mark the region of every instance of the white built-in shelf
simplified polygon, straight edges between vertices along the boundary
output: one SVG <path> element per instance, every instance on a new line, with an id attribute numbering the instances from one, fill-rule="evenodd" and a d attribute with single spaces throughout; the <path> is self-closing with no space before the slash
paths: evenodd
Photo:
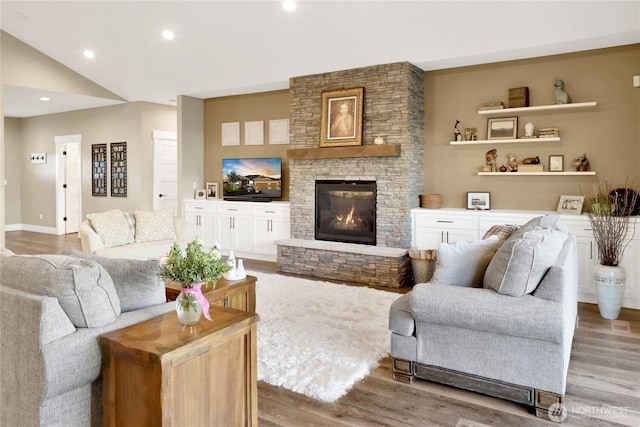
<path id="1" fill-rule="evenodd" d="M 529 138 L 507 139 L 482 140 L 466 141 L 449 141 L 450 145 L 468 145 L 491 144 L 520 143 L 552 142 L 560 142 L 562 138 L 558 137 L 551 137 L 547 138 Z"/>
<path id="2" fill-rule="evenodd" d="M 509 108 L 489 110 L 479 110 L 478 114 L 482 115 L 493 116 L 503 115 L 507 116 L 513 113 L 524 113 L 547 112 L 555 112 L 566 111 L 595 108 L 597 104 L 596 100 L 591 102 L 587 102 L 564 104 L 558 104 L 537 106 L 513 108 Z"/>
<path id="3" fill-rule="evenodd" d="M 596 171 L 588 171 L 586 172 L 478 172 L 478 176 L 548 176 L 552 175 L 557 176 L 575 176 L 596 175 Z"/>

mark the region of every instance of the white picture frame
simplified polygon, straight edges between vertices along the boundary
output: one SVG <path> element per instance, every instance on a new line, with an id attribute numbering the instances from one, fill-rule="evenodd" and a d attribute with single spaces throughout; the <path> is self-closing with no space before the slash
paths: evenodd
<path id="1" fill-rule="evenodd" d="M 206 199 L 206 189 L 202 188 L 204 189 L 196 189 L 195 192 L 194 198 L 197 200 L 202 200 Z"/>
<path id="2" fill-rule="evenodd" d="M 206 199 L 210 200 L 213 199 L 219 199 L 219 184 L 216 182 L 207 182 L 206 185 Z"/>
<path id="3" fill-rule="evenodd" d="M 583 206 L 584 200 L 584 196 L 561 195 L 559 201 L 557 209 L 557 213 L 579 215 L 582 213 Z"/>

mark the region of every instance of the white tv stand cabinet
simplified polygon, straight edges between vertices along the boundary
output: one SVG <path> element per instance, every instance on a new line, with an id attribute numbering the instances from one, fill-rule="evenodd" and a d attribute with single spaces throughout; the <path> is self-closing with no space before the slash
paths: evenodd
<path id="1" fill-rule="evenodd" d="M 412 232 L 412 247 L 419 249 L 435 249 L 442 243 L 452 243 L 458 241 L 471 241 L 480 239 L 491 226 L 509 224 L 522 225 L 537 216 L 557 213 L 548 211 L 487 210 L 480 211 L 461 209 L 433 209 L 415 208 L 411 210 Z M 579 264 L 579 279 L 578 299 L 582 302 L 597 303 L 593 278 L 593 269 L 597 259 L 597 250 L 589 220 L 587 215 L 560 215 L 571 232 L 576 235 Z M 625 251 L 622 265 L 625 269 L 627 281 L 623 302 L 624 307 L 640 309 L 640 221 L 632 217 L 635 222 L 635 233 Z M 629 237 L 633 234 L 631 228 Z"/>
<path id="2" fill-rule="evenodd" d="M 286 239 L 290 237 L 290 215 L 289 202 L 252 202 L 213 200 L 198 200 L 188 199 L 183 201 L 183 218 L 197 227 L 199 237 L 204 241 L 206 246 L 212 246 L 215 242 L 219 243 L 222 254 L 227 255 L 233 249 L 236 258 L 245 258 L 275 262 L 277 257 L 277 251 L 276 240 Z"/>

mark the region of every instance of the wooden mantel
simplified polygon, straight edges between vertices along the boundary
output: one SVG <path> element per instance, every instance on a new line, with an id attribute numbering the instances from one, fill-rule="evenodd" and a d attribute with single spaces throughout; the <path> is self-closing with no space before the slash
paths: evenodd
<path id="1" fill-rule="evenodd" d="M 393 144 L 389 145 L 370 145 L 339 147 L 330 147 L 299 149 L 293 149 L 287 150 L 288 159 L 300 159 L 304 160 L 338 158 L 354 158 L 377 157 L 399 157 L 401 154 L 401 145 Z"/>

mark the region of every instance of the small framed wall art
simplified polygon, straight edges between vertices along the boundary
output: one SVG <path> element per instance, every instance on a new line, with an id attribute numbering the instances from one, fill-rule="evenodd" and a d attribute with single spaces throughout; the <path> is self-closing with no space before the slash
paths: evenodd
<path id="1" fill-rule="evenodd" d="M 321 132 L 320 147 L 349 146 L 362 145 L 363 101 L 363 96 L 364 88 L 360 87 L 356 88 L 322 92 L 321 115 Z"/>
<path id="2" fill-rule="evenodd" d="M 209 199 L 218 199 L 219 197 L 218 187 L 218 183 L 212 182 L 207 182 L 206 185 L 206 198 Z"/>
<path id="3" fill-rule="evenodd" d="M 562 155 L 550 155 L 549 158 L 549 171 L 552 172 L 562 172 L 564 169 L 564 156 Z"/>
<path id="4" fill-rule="evenodd" d="M 518 121 L 518 117 L 512 117 L 508 118 L 488 118 L 487 138 L 488 140 L 505 139 L 517 139 Z"/>
<path id="5" fill-rule="evenodd" d="M 467 209 L 474 210 L 490 210 L 490 192 L 467 192 Z"/>
<path id="6" fill-rule="evenodd" d="M 571 214 L 580 215 L 582 212 L 583 204 L 584 200 L 584 196 L 561 195 L 557 209 L 557 213 Z"/>

